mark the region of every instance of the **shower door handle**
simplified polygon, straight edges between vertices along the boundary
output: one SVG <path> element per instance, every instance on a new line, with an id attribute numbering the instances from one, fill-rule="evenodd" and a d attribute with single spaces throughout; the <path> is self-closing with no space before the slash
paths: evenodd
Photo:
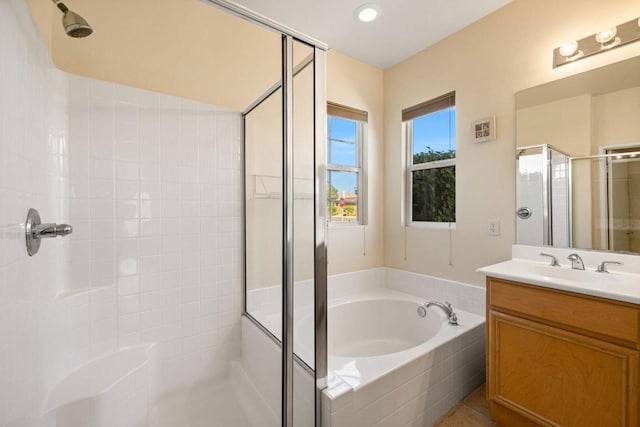
<path id="1" fill-rule="evenodd" d="M 522 207 L 518 209 L 516 213 L 519 218 L 523 219 L 527 219 L 531 217 L 532 213 L 531 209 L 527 207 Z"/>

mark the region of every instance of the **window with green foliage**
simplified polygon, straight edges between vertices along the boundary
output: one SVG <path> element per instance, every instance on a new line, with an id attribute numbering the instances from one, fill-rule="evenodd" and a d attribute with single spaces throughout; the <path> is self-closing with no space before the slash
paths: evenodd
<path id="1" fill-rule="evenodd" d="M 455 198 L 456 194 L 455 177 L 456 167 L 455 163 L 456 155 L 455 119 L 456 115 L 455 102 L 455 91 L 402 111 L 407 145 L 407 218 L 408 224 L 429 223 L 455 223 Z"/>
<path id="2" fill-rule="evenodd" d="M 329 223 L 353 223 L 366 224 L 364 195 L 366 186 L 364 180 L 364 146 L 367 117 L 366 112 L 332 103 L 329 103 L 327 109 L 327 216 Z"/>

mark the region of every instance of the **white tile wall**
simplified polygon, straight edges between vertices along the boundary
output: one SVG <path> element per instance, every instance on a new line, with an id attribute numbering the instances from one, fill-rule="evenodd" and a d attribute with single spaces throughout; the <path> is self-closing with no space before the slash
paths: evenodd
<path id="1" fill-rule="evenodd" d="M 36 426 L 38 412 L 53 371 L 59 363 L 59 358 L 49 339 L 42 334 L 50 310 L 49 297 L 62 290 L 67 280 L 68 241 L 44 241 L 37 257 L 28 257 L 24 244 L 24 222 L 29 207 L 38 208 L 44 221 L 67 222 L 68 212 L 64 200 L 68 187 L 66 77 L 55 69 L 31 19 L 26 3 L 21 0 L 0 1 L 0 425 Z M 66 337 L 60 336 L 60 344 L 67 344 Z M 47 358 L 42 353 L 50 350 Z"/>
<path id="2" fill-rule="evenodd" d="M 239 321 L 241 310 L 241 119 L 239 114 L 192 101 L 81 77 L 69 76 L 69 137 L 71 197 L 71 223 L 85 225 L 87 232 L 71 235 L 71 286 L 74 290 L 104 285 L 105 291 L 94 297 L 99 319 L 94 326 L 100 334 L 101 345 L 89 352 L 94 358 L 99 353 L 145 342 L 158 342 L 159 359 L 164 373 L 160 381 L 161 391 L 166 392 L 225 372 L 230 359 L 239 353 Z"/>
<path id="3" fill-rule="evenodd" d="M 69 372 L 99 356 L 139 342 L 158 341 L 162 376 L 159 386 L 163 392 L 226 372 L 229 360 L 238 355 L 241 302 L 241 198 L 240 115 L 201 104 L 113 84 L 66 75 L 54 68 L 23 0 L 0 1 L 0 425 L 38 426 L 41 407 L 53 385 Z M 43 241 L 39 254 L 28 258 L 24 245 L 24 220 L 29 207 L 38 208 L 44 221 L 72 223 L 75 232 L 68 238 Z"/>
<path id="4" fill-rule="evenodd" d="M 482 316 L 486 315 L 486 291 L 484 287 L 473 285 L 416 273 L 390 268 L 383 269 L 385 287 L 418 296 L 427 300 L 446 301 L 452 304 L 453 307 Z"/>

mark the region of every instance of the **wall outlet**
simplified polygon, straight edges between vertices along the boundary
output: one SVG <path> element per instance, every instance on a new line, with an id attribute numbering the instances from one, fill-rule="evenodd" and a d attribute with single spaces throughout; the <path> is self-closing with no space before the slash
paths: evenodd
<path id="1" fill-rule="evenodd" d="M 496 219 L 490 219 L 488 220 L 487 229 L 487 234 L 491 236 L 499 236 L 500 232 L 500 221 Z"/>

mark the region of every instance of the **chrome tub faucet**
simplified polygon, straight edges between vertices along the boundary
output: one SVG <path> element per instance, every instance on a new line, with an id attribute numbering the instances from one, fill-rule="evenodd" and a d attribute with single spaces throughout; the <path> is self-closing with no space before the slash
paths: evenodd
<path id="1" fill-rule="evenodd" d="M 458 325 L 457 316 L 454 311 L 450 303 L 448 302 L 443 303 L 435 301 L 427 301 L 424 305 L 427 309 L 432 306 L 436 306 L 443 310 L 443 311 L 447 317 L 449 325 Z"/>

